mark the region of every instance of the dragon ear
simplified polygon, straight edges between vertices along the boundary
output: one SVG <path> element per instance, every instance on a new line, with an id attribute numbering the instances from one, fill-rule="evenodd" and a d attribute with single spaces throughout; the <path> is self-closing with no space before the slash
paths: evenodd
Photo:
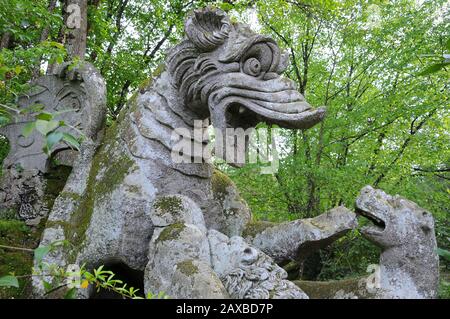
<path id="1" fill-rule="evenodd" d="M 207 52 L 211 51 L 223 44 L 228 37 L 232 27 L 231 23 L 226 13 L 219 9 L 205 8 L 206 9 L 195 10 L 193 14 L 185 21 L 185 31 L 188 38 L 200 51 Z"/>

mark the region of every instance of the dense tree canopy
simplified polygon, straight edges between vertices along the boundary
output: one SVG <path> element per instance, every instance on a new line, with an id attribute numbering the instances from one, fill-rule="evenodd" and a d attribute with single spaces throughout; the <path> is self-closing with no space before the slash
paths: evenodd
<path id="1" fill-rule="evenodd" d="M 108 123 L 112 122 L 125 107 L 128 99 L 162 62 L 167 48 L 182 38 L 184 18 L 192 9 L 210 4 L 220 7 L 237 20 L 246 22 L 263 33 L 270 35 L 290 54 L 290 65 L 285 74 L 295 81 L 310 104 L 327 107 L 327 117 L 322 123 L 307 131 L 282 130 L 277 146 L 280 156 L 279 171 L 270 175 L 260 175 L 259 164 L 253 164 L 237 170 L 217 162 L 218 166 L 229 174 L 236 183 L 257 219 L 278 221 L 316 216 L 339 204 L 351 208 L 360 189 L 367 184 L 407 197 L 432 212 L 436 218 L 438 243 L 441 248 L 450 249 L 450 129 L 449 73 L 450 63 L 450 2 L 443 0 L 420 1 L 416 0 L 374 1 L 338 0 L 189 1 L 175 0 L 87 0 L 77 2 L 87 8 L 87 38 L 84 59 L 94 64 L 106 80 L 108 92 Z M 71 60 L 77 56 L 68 50 L 71 39 L 65 25 L 69 0 L 0 0 L 0 124 L 5 124 L 14 115 L 16 97 L 26 91 L 30 80 L 49 71 L 56 63 Z M 364 272 L 368 263 L 376 260 L 378 252 L 355 231 L 320 254 L 313 278 L 343 277 Z M 3 139 L 0 152 L 3 158 L 7 152 L 7 144 Z"/>

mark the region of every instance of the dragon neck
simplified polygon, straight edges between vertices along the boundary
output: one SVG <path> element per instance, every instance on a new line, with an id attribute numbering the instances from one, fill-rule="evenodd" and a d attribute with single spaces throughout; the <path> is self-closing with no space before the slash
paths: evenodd
<path id="1" fill-rule="evenodd" d="M 141 91 L 130 103 L 130 107 L 121 123 L 123 133 L 122 140 L 127 146 L 128 150 L 134 158 L 138 159 L 141 169 L 145 171 L 150 182 L 158 189 L 158 193 L 162 195 L 175 193 L 188 196 L 193 199 L 203 208 L 211 197 L 211 179 L 214 166 L 193 155 L 194 147 L 207 147 L 207 141 L 203 140 L 198 128 L 194 131 L 195 124 L 201 123 L 197 115 L 184 106 L 178 92 L 171 84 L 170 78 L 167 72 L 163 73 L 154 79 L 153 83 Z M 180 147 L 179 133 L 185 136 L 184 143 L 185 147 Z M 174 152 L 181 149 L 182 153 Z"/>
<path id="2" fill-rule="evenodd" d="M 436 283 L 435 273 L 432 270 L 438 267 L 438 261 L 433 251 L 435 237 L 432 238 L 424 239 L 417 243 L 406 243 L 383 250 L 380 257 L 380 266 L 381 266 L 384 285 L 392 285 L 392 283 L 408 288 L 408 283 L 414 283 L 413 287 L 417 287 L 418 294 L 422 294 L 433 289 Z"/>

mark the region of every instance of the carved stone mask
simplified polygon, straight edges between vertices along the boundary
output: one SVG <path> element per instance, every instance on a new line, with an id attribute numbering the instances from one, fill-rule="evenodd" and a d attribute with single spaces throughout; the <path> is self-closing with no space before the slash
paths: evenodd
<path id="1" fill-rule="evenodd" d="M 281 52 L 275 41 L 269 37 L 253 33 L 246 24 L 233 24 L 222 10 L 206 8 L 194 12 L 185 22 L 185 31 L 187 39 L 170 51 L 167 60 L 168 71 L 171 75 L 174 86 L 178 89 L 186 107 L 192 110 L 202 118 L 210 118 L 213 126 L 226 134 L 226 128 L 247 128 L 256 126 L 259 122 L 278 125 L 285 128 L 306 129 L 311 127 L 322 120 L 325 114 L 325 108 L 313 109 L 296 89 L 295 82 L 281 76 L 288 64 L 288 55 Z"/>

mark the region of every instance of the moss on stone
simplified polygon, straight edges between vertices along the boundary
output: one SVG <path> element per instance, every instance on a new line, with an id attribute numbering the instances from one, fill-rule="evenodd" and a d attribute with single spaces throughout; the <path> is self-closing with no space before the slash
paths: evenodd
<path id="1" fill-rule="evenodd" d="M 177 269 L 182 273 L 187 276 L 191 276 L 199 272 L 199 270 L 197 266 L 193 264 L 193 260 L 189 259 L 190 260 L 185 260 L 181 262 L 177 263 Z"/>
<path id="2" fill-rule="evenodd" d="M 250 237 L 254 237 L 266 229 L 275 225 L 274 223 L 266 221 L 250 221 L 246 226 L 242 234 L 244 238 Z"/>
<path id="3" fill-rule="evenodd" d="M 165 65 L 166 64 L 162 63 L 160 64 L 159 64 L 150 77 L 145 80 L 139 84 L 139 92 L 142 93 L 143 93 L 153 84 L 154 80 L 155 79 L 161 75 L 165 70 Z"/>
<path id="4" fill-rule="evenodd" d="M 31 230 L 24 222 L 16 220 L 0 220 L 0 245 L 33 249 L 38 245 L 38 238 L 33 234 Z M 7 275 L 11 273 L 17 276 L 26 275 L 30 275 L 32 271 L 33 254 L 32 252 L 17 250 L 2 248 L 0 248 L 0 277 Z M 10 288 L 4 287 L 0 288 L 0 299 L 13 298 L 27 298 L 30 293 L 30 277 L 19 278 L 19 288 Z"/>
<path id="5" fill-rule="evenodd" d="M 231 179 L 225 174 L 218 170 L 214 170 L 211 181 L 211 184 L 214 198 L 219 200 L 223 200 L 228 193 L 227 188 L 234 185 Z"/>
<path id="6" fill-rule="evenodd" d="M 86 189 L 75 210 L 71 215 L 70 222 L 66 225 L 62 224 L 65 234 L 66 239 L 76 246 L 84 240 L 85 233 L 89 225 L 96 203 L 117 188 L 123 181 L 127 175 L 132 169 L 134 161 L 125 155 L 119 156 L 110 156 L 110 154 L 122 154 L 120 147 L 121 139 L 117 137 L 120 133 L 119 126 L 116 124 L 107 129 L 105 136 L 104 143 L 97 152 L 93 158 L 92 165 Z M 73 198 L 77 197 L 75 193 Z"/>
<path id="7" fill-rule="evenodd" d="M 67 198 L 70 199 L 75 202 L 79 202 L 82 198 L 82 196 L 77 193 L 71 192 L 61 192 L 59 196 L 59 197 L 63 198 Z"/>
<path id="8" fill-rule="evenodd" d="M 7 219 L 5 220 L 15 219 L 17 216 L 18 215 L 17 208 L 7 208 L 5 209 L 0 209 L 0 219 Z"/>
<path id="9" fill-rule="evenodd" d="M 177 214 L 181 212 L 182 207 L 182 203 L 181 199 L 175 196 L 163 196 L 165 197 L 158 198 L 155 203 L 154 206 L 156 209 L 160 210 L 161 214 L 167 213 L 172 214 Z"/>
<path id="10" fill-rule="evenodd" d="M 173 240 L 177 239 L 186 226 L 184 224 L 180 223 L 175 223 L 164 228 L 162 232 L 160 234 L 158 238 L 159 241 L 164 241 Z"/>
<path id="11" fill-rule="evenodd" d="M 46 228 L 57 228 L 58 226 L 62 228 L 66 234 L 67 230 L 71 227 L 71 224 L 67 222 L 63 221 L 52 221 L 48 220 L 46 224 Z"/>
<path id="12" fill-rule="evenodd" d="M 359 286 L 359 281 L 364 277 L 358 277 L 356 278 L 352 278 L 335 281 L 328 281 L 324 282 L 318 281 L 293 281 L 293 283 L 303 290 L 310 298 L 315 299 L 328 299 L 333 298 L 339 291 L 339 294 L 348 295 L 358 296 L 360 298 L 371 298 L 370 294 L 366 291 L 362 290 Z"/>

